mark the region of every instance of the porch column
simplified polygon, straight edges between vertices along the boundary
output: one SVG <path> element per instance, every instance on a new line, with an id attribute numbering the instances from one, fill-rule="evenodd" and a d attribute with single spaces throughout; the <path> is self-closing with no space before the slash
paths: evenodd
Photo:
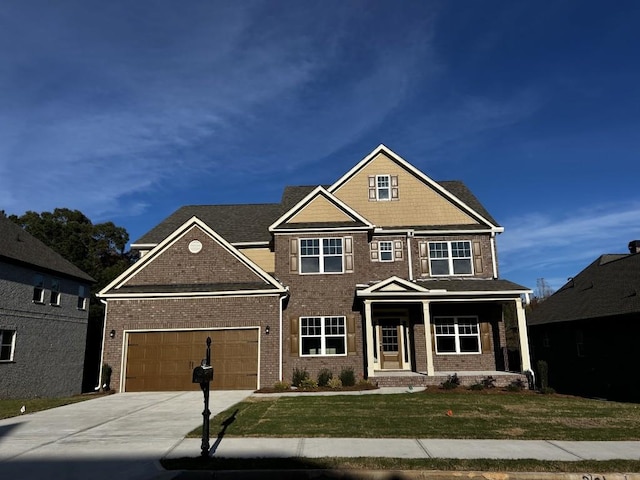
<path id="1" fill-rule="evenodd" d="M 432 342 L 432 338 L 430 318 L 430 302 L 426 300 L 422 300 L 423 313 L 423 317 L 425 330 L 426 350 L 427 372 L 427 376 L 435 376 L 433 361 Z"/>
<path id="2" fill-rule="evenodd" d="M 521 369 L 523 372 L 531 370 L 531 365 L 527 329 L 524 309 L 523 307 L 521 298 L 517 298 L 515 301 L 517 319 L 520 345 L 521 359 Z"/>
<path id="3" fill-rule="evenodd" d="M 373 341 L 372 307 L 371 309 L 372 304 L 371 300 L 364 300 L 365 312 L 365 326 L 366 342 L 367 364 L 367 377 L 370 378 L 374 377 L 374 348 L 376 348 Z"/>

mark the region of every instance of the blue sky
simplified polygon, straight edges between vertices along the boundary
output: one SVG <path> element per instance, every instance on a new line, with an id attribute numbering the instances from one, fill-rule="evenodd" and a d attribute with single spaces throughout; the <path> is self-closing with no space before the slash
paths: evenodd
<path id="1" fill-rule="evenodd" d="M 284 185 L 331 183 L 382 142 L 435 180 L 462 179 L 506 230 L 498 239 L 501 276 L 532 288 L 542 276 L 555 289 L 602 253 L 623 253 L 629 240 L 640 238 L 640 1 L 570 1 L 274 1 L 63 1 L 3 0 L 0 7 L 0 208 L 10 215 L 64 207 L 82 210 L 96 223 L 108 220 L 126 228 L 134 241 L 183 204 L 278 203 Z"/>

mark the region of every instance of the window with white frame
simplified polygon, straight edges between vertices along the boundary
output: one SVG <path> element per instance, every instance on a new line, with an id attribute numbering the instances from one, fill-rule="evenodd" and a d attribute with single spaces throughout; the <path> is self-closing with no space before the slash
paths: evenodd
<path id="1" fill-rule="evenodd" d="M 481 347 L 479 325 L 477 317 L 436 317 L 434 320 L 434 326 L 436 345 L 436 353 L 441 354 L 474 354 L 481 353 Z"/>
<path id="2" fill-rule="evenodd" d="M 15 330 L 0 329 L 0 361 L 12 361 L 14 352 L 15 340 Z"/>
<path id="3" fill-rule="evenodd" d="M 472 266 L 471 241 L 443 241 L 441 242 L 429 242 L 429 254 L 430 270 L 431 276 L 473 275 Z"/>
<path id="4" fill-rule="evenodd" d="M 80 310 L 86 310 L 87 304 L 87 300 L 88 294 L 87 287 L 83 285 L 79 285 L 78 290 L 77 309 Z"/>
<path id="5" fill-rule="evenodd" d="M 393 255 L 394 254 L 393 249 L 393 241 L 381 241 L 378 243 L 379 253 L 379 260 L 383 262 L 390 262 L 394 260 Z"/>
<path id="6" fill-rule="evenodd" d="M 38 303 L 44 303 L 44 279 L 43 275 L 37 274 L 34 277 L 33 302 Z"/>
<path id="7" fill-rule="evenodd" d="M 52 305 L 59 306 L 60 304 L 60 280 L 55 278 L 51 280 L 51 284 L 50 303 Z"/>
<path id="8" fill-rule="evenodd" d="M 300 348 L 301 356 L 319 356 L 342 355 L 346 355 L 346 332 L 345 317 L 341 316 L 329 316 L 325 317 L 300 317 Z"/>
<path id="9" fill-rule="evenodd" d="M 316 238 L 314 239 L 300 239 L 300 273 L 343 273 L 343 249 L 342 238 Z"/>
<path id="10" fill-rule="evenodd" d="M 391 184 L 389 175 L 376 175 L 376 196 L 377 200 L 391 200 Z"/>

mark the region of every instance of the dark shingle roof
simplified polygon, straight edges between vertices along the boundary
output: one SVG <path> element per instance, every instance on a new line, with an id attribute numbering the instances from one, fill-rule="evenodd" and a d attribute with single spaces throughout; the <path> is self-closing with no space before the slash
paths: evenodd
<path id="1" fill-rule="evenodd" d="M 533 325 L 611 316 L 633 313 L 640 313 L 640 254 L 629 254 L 617 255 L 603 255 L 596 260 L 552 295 L 538 305 L 536 309 L 527 314 L 527 324 Z"/>
<path id="2" fill-rule="evenodd" d="M 462 181 L 455 180 L 453 181 L 440 181 L 436 182 L 463 202 L 494 225 L 499 227 L 499 224 L 495 220 Z"/>
<path id="3" fill-rule="evenodd" d="M 96 282 L 93 278 L 84 272 L 6 217 L 0 214 L 0 258 L 9 261 L 29 265 L 37 269 L 42 269 L 92 283 Z"/>

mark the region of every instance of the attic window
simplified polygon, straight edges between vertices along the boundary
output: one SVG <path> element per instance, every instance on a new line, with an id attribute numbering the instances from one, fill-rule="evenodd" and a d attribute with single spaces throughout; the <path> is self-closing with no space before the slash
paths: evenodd
<path id="1" fill-rule="evenodd" d="M 375 175 L 369 176 L 369 201 L 381 201 L 398 200 L 398 177 L 392 175 L 384 174 L 382 175 Z"/>
<path id="2" fill-rule="evenodd" d="M 388 175 L 378 175 L 376 178 L 376 194 L 377 200 L 390 200 L 390 179 Z"/>

